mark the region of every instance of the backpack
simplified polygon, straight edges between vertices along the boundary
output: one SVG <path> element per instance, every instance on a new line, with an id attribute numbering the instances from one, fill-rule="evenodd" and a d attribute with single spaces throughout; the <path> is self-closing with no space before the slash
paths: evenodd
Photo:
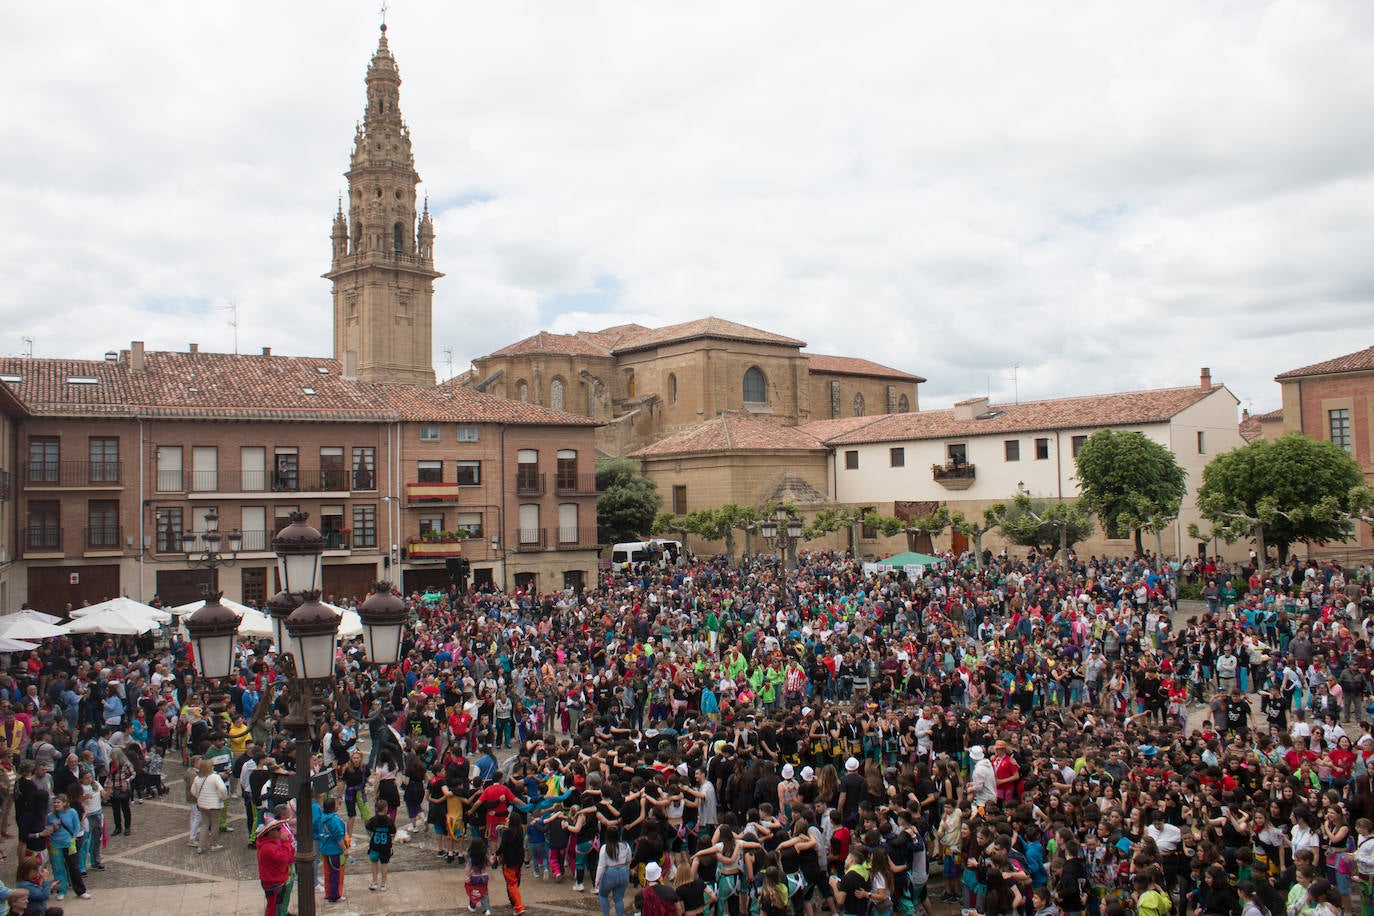
<path id="1" fill-rule="evenodd" d="M 643 888 L 640 912 L 642 916 L 676 916 L 677 909 L 675 905 L 667 903 L 658 893 L 656 884 Z"/>

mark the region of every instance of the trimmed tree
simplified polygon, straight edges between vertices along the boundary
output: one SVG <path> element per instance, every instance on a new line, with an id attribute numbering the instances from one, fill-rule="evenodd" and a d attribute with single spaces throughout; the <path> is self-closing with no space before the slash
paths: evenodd
<path id="1" fill-rule="evenodd" d="M 1372 492 L 1354 458 L 1342 447 L 1292 431 L 1275 440 L 1257 440 L 1214 458 L 1205 468 L 1197 502 L 1200 514 L 1211 523 L 1211 533 L 1229 543 L 1245 537 L 1255 541 L 1260 574 L 1264 572 L 1267 544 L 1275 544 L 1281 561 L 1294 543 L 1305 542 L 1324 544 L 1351 537 L 1354 521 L 1370 511 Z M 1192 524 L 1189 534 L 1201 536 L 1201 529 Z"/>
<path id="2" fill-rule="evenodd" d="M 598 539 L 603 545 L 638 539 L 653 530 L 662 499 L 653 480 L 641 474 L 636 462 L 621 457 L 596 461 L 596 482 L 599 495 L 597 503 Z"/>
<path id="3" fill-rule="evenodd" d="M 1093 434 L 1084 442 L 1075 461 L 1080 492 L 1079 505 L 1096 516 L 1110 537 L 1128 529 L 1133 532 L 1136 554 L 1143 554 L 1142 529 L 1151 529 L 1158 535 L 1177 516 L 1187 489 L 1187 474 L 1168 448 L 1139 432 L 1104 429 Z"/>
<path id="4" fill-rule="evenodd" d="M 1075 503 L 1034 500 L 1024 494 L 1019 494 L 1006 507 L 998 526 L 1006 538 L 1017 545 L 1035 548 L 1047 553 L 1052 552 L 1057 548 L 1062 560 L 1066 560 L 1069 548 L 1093 534 L 1092 516 Z"/>

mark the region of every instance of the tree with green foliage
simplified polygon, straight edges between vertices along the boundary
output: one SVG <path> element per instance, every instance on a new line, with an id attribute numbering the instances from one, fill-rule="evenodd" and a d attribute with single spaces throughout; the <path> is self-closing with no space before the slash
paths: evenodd
<path id="1" fill-rule="evenodd" d="M 1005 503 L 997 503 L 984 509 L 981 519 L 971 519 L 958 509 L 949 513 L 948 524 L 951 530 L 959 532 L 969 538 L 972 544 L 976 568 L 981 570 L 983 566 L 983 538 L 990 532 L 999 528 L 1002 524 L 1008 508 Z"/>
<path id="2" fill-rule="evenodd" d="M 1136 554 L 1143 554 L 1142 531 L 1148 529 L 1159 534 L 1177 516 L 1187 489 L 1187 475 L 1171 450 L 1140 432 L 1103 429 L 1093 434 L 1083 443 L 1075 460 L 1077 478 L 1080 490 L 1079 505 L 1096 516 L 1110 537 L 1128 529 L 1133 532 Z"/>
<path id="3" fill-rule="evenodd" d="M 605 545 L 640 539 L 652 531 L 662 500 L 654 481 L 641 474 L 635 461 L 623 458 L 600 459 L 596 463 L 596 483 L 599 494 L 597 505 L 598 540 Z"/>
<path id="4" fill-rule="evenodd" d="M 1094 529 L 1091 515 L 1076 503 L 1060 501 L 1033 500 L 1025 494 L 1018 494 L 1011 503 L 1005 506 L 998 526 L 1005 537 L 1013 543 L 1049 553 L 1057 548 L 1062 561 L 1067 559 L 1067 553 L 1074 545 L 1090 536 Z"/>
<path id="5" fill-rule="evenodd" d="M 1334 444 L 1291 431 L 1275 440 L 1257 440 L 1214 458 L 1205 469 L 1197 500 L 1198 512 L 1211 523 L 1211 534 L 1231 543 L 1244 537 L 1255 540 L 1260 574 L 1264 571 L 1266 544 L 1274 544 L 1282 561 L 1293 544 L 1301 542 L 1324 544 L 1351 537 L 1354 521 L 1372 510 L 1374 492 L 1365 482 L 1360 467 L 1348 451 Z M 1203 535 L 1198 525 L 1189 525 L 1191 536 Z"/>

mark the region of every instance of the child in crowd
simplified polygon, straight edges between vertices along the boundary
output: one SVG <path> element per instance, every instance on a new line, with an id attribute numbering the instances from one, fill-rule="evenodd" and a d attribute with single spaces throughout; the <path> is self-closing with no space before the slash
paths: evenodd
<path id="1" fill-rule="evenodd" d="M 480 907 L 485 916 L 490 916 L 489 881 L 489 863 L 487 847 L 484 840 L 478 838 L 473 840 L 469 848 L 464 887 L 468 897 L 469 910 L 474 912 Z"/>
<path id="2" fill-rule="evenodd" d="M 383 799 L 377 799 L 376 812 L 365 824 L 369 839 L 368 857 L 371 864 L 372 879 L 368 890 L 385 892 L 387 887 L 389 863 L 391 859 L 396 831 L 396 826 L 390 815 L 389 803 Z"/>

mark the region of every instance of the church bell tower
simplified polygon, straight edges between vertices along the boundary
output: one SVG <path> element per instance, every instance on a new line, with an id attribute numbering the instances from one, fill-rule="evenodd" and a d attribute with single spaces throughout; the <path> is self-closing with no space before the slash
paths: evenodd
<path id="1" fill-rule="evenodd" d="M 435 385 L 432 345 L 433 281 L 443 275 L 432 266 L 434 229 L 426 201 L 423 212 L 417 214 L 416 188 L 421 179 L 414 166 L 410 135 L 399 109 L 400 75 L 388 46 L 385 23 L 366 75 L 367 106 L 363 121 L 357 127 L 349 170 L 347 207 L 341 198 L 332 226 L 332 266 L 324 277 L 332 281 L 334 314 L 334 356 L 342 365 L 345 376 L 374 382 Z"/>

